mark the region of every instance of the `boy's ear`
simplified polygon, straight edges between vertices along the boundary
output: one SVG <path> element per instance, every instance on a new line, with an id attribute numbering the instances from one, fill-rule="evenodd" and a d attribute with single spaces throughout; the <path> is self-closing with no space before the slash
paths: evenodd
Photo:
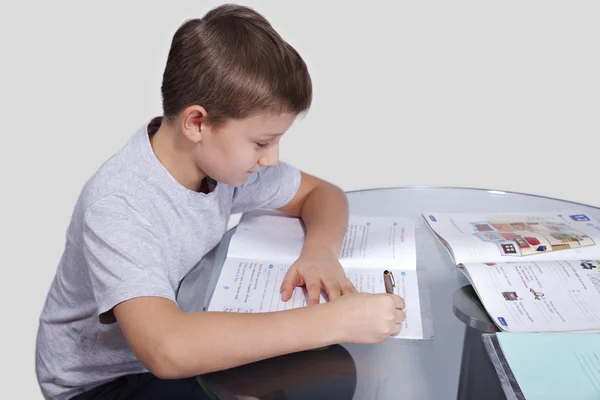
<path id="1" fill-rule="evenodd" d="M 181 130 L 185 136 L 189 140 L 197 144 L 201 141 L 208 128 L 207 113 L 203 107 L 198 105 L 194 105 L 185 108 L 180 114 L 180 126 Z"/>

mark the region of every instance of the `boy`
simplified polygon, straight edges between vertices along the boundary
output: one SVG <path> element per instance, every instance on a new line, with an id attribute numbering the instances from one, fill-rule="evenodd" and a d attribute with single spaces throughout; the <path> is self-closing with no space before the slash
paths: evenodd
<path id="1" fill-rule="evenodd" d="M 393 295 L 356 293 L 337 260 L 347 222 L 348 206 L 343 192 L 334 186 L 278 161 L 278 142 L 297 116 L 309 108 L 312 94 L 310 77 L 302 58 L 273 29 L 261 15 L 248 8 L 229 5 L 212 10 L 201 19 L 187 21 L 175 32 L 163 77 L 163 117 L 154 118 L 134 135 L 124 148 L 104 164 L 84 186 L 67 232 L 66 247 L 41 315 L 37 342 L 36 373 L 44 396 L 60 399 L 197 399 L 206 398 L 193 376 L 283 354 L 344 342 L 375 343 L 399 332 L 404 316 L 402 298 Z M 183 314 L 176 305 L 178 283 L 222 237 L 230 214 L 256 208 L 276 209 L 304 218 L 308 232 L 301 256 L 291 267 L 282 285 L 282 299 L 287 302 L 295 286 L 306 286 L 310 300 L 309 307 L 273 313 L 249 314 L 209 312 Z M 330 302 L 318 304 L 320 289 L 326 290 Z"/>

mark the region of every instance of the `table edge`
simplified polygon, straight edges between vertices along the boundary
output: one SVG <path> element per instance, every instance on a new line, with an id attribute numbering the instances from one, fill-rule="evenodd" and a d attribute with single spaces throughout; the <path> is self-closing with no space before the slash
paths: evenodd
<path id="1" fill-rule="evenodd" d="M 600 206 L 593 205 L 579 202 L 531 193 L 494 189 L 488 188 L 452 186 L 429 186 L 409 185 L 407 186 L 401 186 L 377 187 L 360 189 L 348 190 L 344 192 L 348 194 L 358 193 L 371 191 L 402 190 L 431 190 L 446 189 L 455 190 L 482 191 L 500 194 L 507 194 L 525 196 L 551 200 L 563 202 L 575 205 L 593 208 L 600 211 Z"/>

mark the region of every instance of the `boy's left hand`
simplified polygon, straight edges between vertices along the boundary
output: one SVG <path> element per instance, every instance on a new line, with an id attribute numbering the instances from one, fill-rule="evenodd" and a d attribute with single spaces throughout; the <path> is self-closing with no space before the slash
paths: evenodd
<path id="1" fill-rule="evenodd" d="M 327 294 L 329 300 L 333 300 L 342 295 L 358 291 L 347 277 L 344 270 L 333 252 L 327 248 L 321 247 L 305 247 L 300 256 L 292 265 L 289 269 L 285 277 L 281 286 L 282 301 L 287 301 L 291 298 L 294 288 L 305 285 L 308 293 L 308 304 L 318 304 L 320 300 L 320 292 L 323 288 Z"/>

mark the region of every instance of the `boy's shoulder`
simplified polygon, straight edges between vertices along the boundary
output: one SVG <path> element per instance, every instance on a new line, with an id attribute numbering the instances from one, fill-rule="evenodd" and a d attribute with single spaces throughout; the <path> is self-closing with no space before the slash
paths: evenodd
<path id="1" fill-rule="evenodd" d="M 142 142 L 142 136 L 146 130 L 145 125 L 135 133 L 122 148 L 103 163 L 89 178 L 82 189 L 79 200 L 81 204 L 87 208 L 99 200 L 113 196 L 129 197 L 136 198 L 148 180 L 143 177 L 148 176 L 148 162 L 143 155 Z"/>
<path id="2" fill-rule="evenodd" d="M 216 184 L 216 190 L 209 196 L 189 190 L 180 185 L 155 156 L 150 141 L 150 135 L 159 123 L 160 118 L 153 118 L 136 132 L 121 149 L 101 165 L 85 184 L 80 195 L 78 205 L 84 213 L 92 206 L 113 208 L 117 211 L 135 210 L 151 217 L 164 211 L 161 205 L 171 205 L 179 209 L 188 206 L 197 209 L 201 202 L 205 206 L 220 202 L 220 208 L 228 205 L 233 213 L 242 212 L 254 208 L 269 207 L 278 207 L 287 203 L 296 193 L 300 185 L 301 177 L 299 169 L 281 160 L 276 167 L 266 167 L 251 175 L 246 183 L 240 187 L 234 187 L 221 183 Z"/>
<path id="3" fill-rule="evenodd" d="M 186 190 L 178 184 L 156 157 L 150 141 L 150 136 L 160 125 L 160 117 L 155 117 L 145 122 L 132 134 L 124 145 L 101 165 L 86 181 L 77 200 L 77 208 L 82 218 L 97 213 L 105 217 L 113 217 L 123 216 L 129 213 L 132 217 L 136 214 L 144 219 L 153 219 L 157 212 L 165 211 L 163 205 L 167 204 L 180 206 L 186 204 Z"/>

